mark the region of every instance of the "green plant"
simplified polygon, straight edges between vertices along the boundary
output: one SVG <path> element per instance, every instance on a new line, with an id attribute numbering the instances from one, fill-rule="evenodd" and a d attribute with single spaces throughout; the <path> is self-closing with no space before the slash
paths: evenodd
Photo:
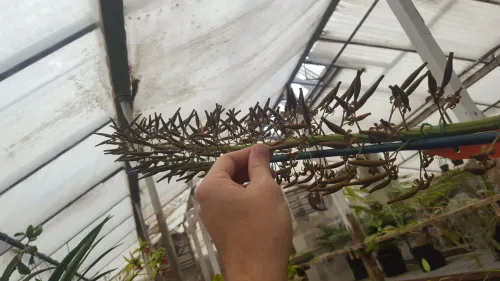
<path id="1" fill-rule="evenodd" d="M 131 281 L 141 274 L 144 268 L 151 268 L 151 279 L 154 279 L 159 273 L 162 277 L 166 277 L 166 267 L 169 262 L 166 256 L 166 251 L 164 248 L 152 249 L 149 244 L 145 242 L 140 240 L 139 243 L 139 247 L 129 254 L 128 258 L 124 256 L 125 262 L 126 260 L 126 265 L 122 271 L 123 275 L 122 280 L 127 281 Z"/>
<path id="2" fill-rule="evenodd" d="M 321 231 L 321 235 L 316 238 L 316 246 L 322 249 L 327 249 L 330 251 L 336 250 L 341 248 L 352 243 L 351 237 L 347 229 L 342 225 L 333 226 L 329 226 L 325 224 L 320 224 L 316 227 Z"/>
<path id="3" fill-rule="evenodd" d="M 16 255 L 7 266 L 0 279 L 0 281 L 8 281 L 16 269 L 23 276 L 22 281 L 28 281 L 34 278 L 40 274 L 53 269 L 48 281 L 61 281 L 82 280 L 81 276 L 85 276 L 102 258 L 119 245 L 113 247 L 103 253 L 87 267 L 78 279 L 78 272 L 83 263 L 88 257 L 90 253 L 102 239 L 96 240 L 103 226 L 111 217 L 107 217 L 84 237 L 80 243 L 62 260 L 58 266 L 46 268 L 41 270 L 33 271 L 21 261 L 24 254 L 34 254 L 38 251 L 36 246 L 29 245 L 29 243 L 35 241 L 38 236 L 42 234 L 43 230 L 42 226 L 33 227 L 32 225 L 28 226 L 26 232 L 19 232 L 14 235 L 23 239 L 28 239 L 27 247 L 20 251 L 15 251 Z M 112 269 L 101 273 L 97 273 L 89 279 L 92 281 L 96 281 L 116 269 Z"/>
<path id="4" fill-rule="evenodd" d="M 217 274 L 212 277 L 212 281 L 222 281 L 226 280 L 224 278 L 221 274 Z"/>

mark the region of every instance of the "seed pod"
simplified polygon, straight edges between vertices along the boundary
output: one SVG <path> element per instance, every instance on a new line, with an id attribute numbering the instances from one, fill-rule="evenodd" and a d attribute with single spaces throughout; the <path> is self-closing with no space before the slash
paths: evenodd
<path id="1" fill-rule="evenodd" d="M 367 113 L 360 115 L 356 116 L 355 120 L 357 121 L 361 121 L 370 116 L 371 115 L 370 111 L 369 113 Z"/>
<path id="2" fill-rule="evenodd" d="M 351 144 L 347 142 L 337 141 L 328 141 L 324 142 L 320 142 L 319 144 L 320 146 L 324 146 L 333 148 L 338 149 L 346 148 L 351 146 Z M 342 163 L 341 161 L 340 163 Z"/>
<path id="3" fill-rule="evenodd" d="M 354 101 L 357 101 L 360 93 L 361 85 L 361 76 L 364 70 L 363 68 L 362 70 L 358 70 L 357 73 L 356 77 L 354 78 L 353 85 L 353 89 Z"/>
<path id="4" fill-rule="evenodd" d="M 388 162 L 393 162 L 396 160 L 394 159 L 389 159 L 389 161 L 386 161 L 381 159 L 377 160 L 367 160 L 355 159 L 357 160 L 353 160 L 349 161 L 350 164 L 363 167 L 378 167 L 390 163 Z"/>
<path id="5" fill-rule="evenodd" d="M 321 118 L 321 119 L 330 130 L 337 134 L 342 134 L 340 135 L 348 136 L 349 134 L 343 129 L 339 126 L 331 122 L 324 117 Z"/>
<path id="6" fill-rule="evenodd" d="M 294 93 L 291 87 L 289 85 L 286 90 L 286 97 L 285 112 L 291 112 L 296 110 L 297 106 L 297 101 Z"/>
<path id="7" fill-rule="evenodd" d="M 448 84 L 450 82 L 453 71 L 453 59 L 454 53 L 452 52 L 450 52 L 448 57 L 445 69 L 443 76 L 442 82 L 440 87 L 440 91 L 443 92 L 445 88 Z"/>
<path id="8" fill-rule="evenodd" d="M 399 86 L 395 85 L 394 87 L 396 91 L 399 95 L 399 97 L 405 107 L 406 108 L 410 108 L 409 105 L 409 100 L 407 95 L 406 94 Z"/>
<path id="9" fill-rule="evenodd" d="M 386 170 L 385 172 L 368 177 L 360 179 L 356 181 L 351 182 L 347 185 L 346 186 L 358 185 L 362 185 L 369 184 L 376 182 L 388 176 L 388 172 Z"/>
<path id="10" fill-rule="evenodd" d="M 332 102 L 334 98 L 337 94 L 340 86 L 341 85 L 341 81 L 339 81 L 335 87 L 330 91 L 320 103 L 317 108 L 321 108 L 325 107 L 326 108 Z"/>
<path id="11" fill-rule="evenodd" d="M 339 191 L 343 188 L 348 185 L 348 181 L 344 181 L 346 182 L 341 182 L 333 185 L 327 186 L 317 191 L 321 191 L 323 192 L 322 194 L 323 196 L 331 194 Z"/>
<path id="12" fill-rule="evenodd" d="M 359 100 L 356 105 L 356 110 L 360 109 L 373 94 L 376 90 L 381 82 L 385 76 L 386 75 L 381 75 L 377 80 L 365 93 Z"/>
<path id="13" fill-rule="evenodd" d="M 399 201 L 405 200 L 410 198 L 416 194 L 418 193 L 419 189 L 415 187 L 411 189 L 412 190 L 399 196 L 388 201 L 387 204 L 392 204 Z"/>
<path id="14" fill-rule="evenodd" d="M 427 66 L 427 62 L 425 62 L 420 66 L 413 72 L 409 75 L 401 85 L 401 89 L 404 90 L 411 84 L 422 70 L 423 68 Z"/>
<path id="15" fill-rule="evenodd" d="M 435 79 L 430 71 L 428 71 L 428 86 L 430 95 L 435 99 L 436 99 L 437 87 L 437 83 Z"/>
<path id="16" fill-rule="evenodd" d="M 309 182 L 314 177 L 314 173 L 312 171 L 307 177 L 302 180 L 298 181 L 297 184 L 303 184 Z"/>
<path id="17" fill-rule="evenodd" d="M 334 98 L 337 102 L 336 106 L 338 104 L 347 112 L 345 113 L 350 113 L 350 109 L 348 103 L 340 98 L 336 96 Z M 334 108 L 336 107 L 335 105 Z"/>
<path id="18" fill-rule="evenodd" d="M 303 129 L 307 128 L 307 125 L 305 124 L 289 124 L 282 126 L 287 129 L 297 130 L 299 129 Z"/>
<path id="19" fill-rule="evenodd" d="M 319 188 L 326 186 L 326 184 L 322 184 L 318 183 L 322 180 L 322 177 L 320 177 L 318 178 L 305 189 L 308 190 L 308 191 L 313 189 L 314 188 L 318 187 Z"/>
<path id="20" fill-rule="evenodd" d="M 408 97 L 415 91 L 424 79 L 428 76 L 429 72 L 427 72 L 425 73 L 419 77 L 416 81 L 411 84 L 405 92 Z"/>
<path id="21" fill-rule="evenodd" d="M 293 186 L 297 184 L 298 179 L 297 177 L 292 181 L 288 183 L 288 184 L 283 187 L 283 189 L 286 189 Z"/>
<path id="22" fill-rule="evenodd" d="M 279 170 L 275 172 L 277 176 L 278 175 L 281 175 L 288 174 L 291 170 L 292 167 L 286 167 L 288 168 L 284 168 Z"/>
<path id="23" fill-rule="evenodd" d="M 349 180 L 351 179 L 351 175 L 347 173 L 345 174 L 339 175 L 335 177 L 332 178 L 319 181 L 319 183 L 332 184 L 336 183 L 343 182 L 349 179 Z"/>
<path id="24" fill-rule="evenodd" d="M 393 178 L 389 177 L 383 181 L 371 189 L 370 188 L 369 193 L 372 193 L 376 191 L 384 188 L 389 185 L 392 180 L 392 179 Z"/>
<path id="25" fill-rule="evenodd" d="M 340 167 L 346 164 L 345 163 L 344 161 L 340 161 L 342 162 L 333 163 L 326 166 L 324 166 L 324 168 L 329 169 L 335 169 Z"/>

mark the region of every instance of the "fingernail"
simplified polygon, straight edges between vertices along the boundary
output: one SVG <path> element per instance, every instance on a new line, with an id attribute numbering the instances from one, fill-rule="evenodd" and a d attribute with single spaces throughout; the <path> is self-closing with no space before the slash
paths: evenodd
<path id="1" fill-rule="evenodd" d="M 259 158 L 270 159 L 270 154 L 269 147 L 265 145 L 259 144 L 254 146 L 253 145 L 251 152 L 254 156 Z"/>

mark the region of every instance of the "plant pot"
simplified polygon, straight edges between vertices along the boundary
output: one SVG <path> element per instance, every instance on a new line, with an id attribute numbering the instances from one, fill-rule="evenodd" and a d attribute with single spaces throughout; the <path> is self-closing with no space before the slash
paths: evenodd
<path id="1" fill-rule="evenodd" d="M 417 262 L 423 272 L 427 272 L 423 267 L 422 263 L 422 259 L 424 259 L 428 262 L 431 271 L 432 271 L 445 266 L 447 263 L 445 259 L 441 252 L 436 249 L 430 244 L 427 244 L 422 246 L 411 248 L 410 251 L 413 256 Z"/>
<path id="2" fill-rule="evenodd" d="M 347 254 L 345 258 L 354 276 L 355 280 L 361 280 L 369 277 L 365 267 L 361 259 L 351 259 Z"/>
<path id="3" fill-rule="evenodd" d="M 408 271 L 407 269 L 400 249 L 396 247 L 389 247 L 385 248 L 381 247 L 377 252 L 377 259 L 381 265 L 382 269 L 387 277 L 392 277 L 400 275 Z"/>
<path id="4" fill-rule="evenodd" d="M 464 164 L 464 161 L 461 159 L 457 159 L 459 160 L 451 160 L 451 161 L 455 167 L 457 167 Z"/>
<path id="5" fill-rule="evenodd" d="M 447 164 L 442 164 L 444 165 L 440 165 L 440 168 L 442 172 L 448 172 L 449 170 L 449 165 Z"/>

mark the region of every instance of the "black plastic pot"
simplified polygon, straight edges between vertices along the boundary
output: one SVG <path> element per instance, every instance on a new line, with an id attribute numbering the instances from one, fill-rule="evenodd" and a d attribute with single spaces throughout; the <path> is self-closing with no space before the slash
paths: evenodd
<path id="1" fill-rule="evenodd" d="M 426 260 L 430 266 L 430 270 L 432 271 L 445 266 L 447 263 L 444 257 L 441 252 L 436 249 L 430 244 L 428 244 L 421 246 L 412 248 L 410 251 L 420 267 L 422 271 L 426 272 L 422 264 L 422 259 Z"/>
<path id="2" fill-rule="evenodd" d="M 451 160 L 451 162 L 452 162 L 455 167 L 456 165 L 456 167 L 464 164 L 464 161 L 461 159 L 457 159 L 459 160 Z"/>
<path id="3" fill-rule="evenodd" d="M 396 247 L 381 247 L 377 252 L 377 258 L 386 276 L 389 277 L 397 276 L 407 272 L 407 269 L 400 249 Z"/>
<path id="4" fill-rule="evenodd" d="M 361 280 L 369 277 L 365 267 L 361 259 L 351 259 L 348 254 L 347 256 L 346 254 L 346 260 L 354 276 L 355 280 Z"/>
<path id="5" fill-rule="evenodd" d="M 440 168 L 442 172 L 448 172 L 449 170 L 449 165 L 447 164 L 442 164 L 444 165 L 440 165 Z"/>

